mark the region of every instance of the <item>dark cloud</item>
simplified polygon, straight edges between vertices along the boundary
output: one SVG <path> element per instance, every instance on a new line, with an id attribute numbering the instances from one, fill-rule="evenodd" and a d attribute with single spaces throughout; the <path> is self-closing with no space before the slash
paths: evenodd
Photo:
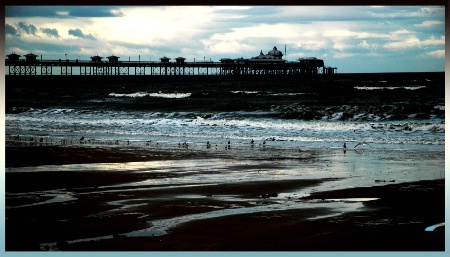
<path id="1" fill-rule="evenodd" d="M 79 6 L 77 7 L 70 7 L 70 9 L 68 9 L 69 13 L 70 16 L 81 17 L 123 17 L 124 15 L 123 13 L 117 10 L 117 7 L 95 6 Z"/>
<path id="2" fill-rule="evenodd" d="M 19 22 L 18 25 L 19 29 L 23 31 L 28 34 L 36 35 L 37 29 L 34 25 L 30 24 L 28 24 L 25 22 Z"/>
<path id="3" fill-rule="evenodd" d="M 118 7 L 114 6 L 5 6 L 5 17 L 44 17 L 48 18 L 81 17 L 121 17 L 125 15 L 122 12 L 118 11 Z"/>
<path id="4" fill-rule="evenodd" d="M 95 40 L 95 38 L 90 34 L 85 35 L 79 28 L 75 29 L 71 29 L 68 31 L 69 35 L 70 35 L 81 38 L 86 39 L 90 39 Z"/>
<path id="5" fill-rule="evenodd" d="M 5 34 L 9 34 L 14 36 L 18 35 L 18 31 L 12 26 L 8 24 L 5 24 Z"/>
<path id="6" fill-rule="evenodd" d="M 68 44 L 62 44 L 57 40 L 50 41 L 46 42 L 34 42 L 31 44 L 18 38 L 12 42 L 8 41 L 5 41 L 5 52 L 10 52 L 14 51 L 18 54 L 26 54 L 31 52 L 38 55 L 43 55 L 43 59 L 54 59 L 53 55 L 56 53 L 55 59 L 60 59 L 58 58 L 64 59 L 64 53 L 68 53 L 68 58 L 72 59 L 76 59 L 78 56 L 80 51 L 79 47 Z M 21 51 L 16 50 L 21 48 Z"/>
<path id="7" fill-rule="evenodd" d="M 50 36 L 55 36 L 53 37 L 59 38 L 59 34 L 57 29 L 45 28 L 41 28 L 40 30 L 44 33 Z"/>

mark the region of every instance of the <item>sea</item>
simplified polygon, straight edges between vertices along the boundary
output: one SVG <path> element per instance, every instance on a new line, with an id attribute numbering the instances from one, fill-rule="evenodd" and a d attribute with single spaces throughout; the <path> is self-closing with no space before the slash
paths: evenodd
<path id="1" fill-rule="evenodd" d="M 317 208 L 329 208 L 325 215 L 310 217 L 314 219 L 334 217 L 343 213 L 364 210 L 364 203 L 378 198 L 327 199 L 320 201 L 310 201 L 301 199 L 315 192 L 444 178 L 445 110 L 445 81 L 443 73 L 404 73 L 342 74 L 295 77 L 275 76 L 224 77 L 172 76 L 162 78 L 125 76 L 108 77 L 46 76 L 6 76 L 5 127 L 6 147 L 34 146 L 38 148 L 55 145 L 127 149 L 160 149 L 180 152 L 203 151 L 208 154 L 187 154 L 187 160 L 154 160 L 146 162 L 111 163 L 92 163 L 22 167 L 13 167 L 6 162 L 6 174 L 9 178 L 30 172 L 93 171 L 130 171 L 142 173 L 142 181 L 84 188 L 82 193 L 57 184 L 51 185 L 61 189 L 28 193 L 34 198 L 50 200 L 15 206 L 7 206 L 7 214 L 13 211 L 29 211 L 28 207 L 98 198 L 99 204 L 111 206 L 111 211 L 120 213 L 141 206 L 159 206 L 164 197 L 186 200 L 186 205 L 206 199 L 201 212 L 182 216 L 168 217 L 159 220 L 145 213 L 138 219 L 148 223 L 147 228 L 130 231 L 119 235 L 129 237 L 160 236 L 189 221 L 251 213 Z M 312 187 L 288 188 L 249 197 L 236 194 L 221 194 L 221 190 L 213 190 L 214 195 L 200 195 L 189 189 L 199 186 L 219 188 L 223 184 L 239 184 L 245 187 L 246 182 L 321 179 L 321 183 Z M 113 238 L 117 235 L 98 234 L 88 230 L 84 233 L 63 238 L 70 244 Z M 55 237 L 47 236 L 39 241 L 41 250 L 59 250 Z M 163 197 L 147 197 L 147 191 L 166 193 L 175 188 L 184 188 L 172 191 Z M 23 198 L 24 193 L 6 192 L 9 199 Z M 145 179 L 149 171 L 157 173 L 174 173 Z M 209 207 L 211 199 L 222 203 Z M 11 215 L 6 220 L 9 225 L 15 222 Z M 78 218 L 65 220 L 72 224 Z"/>
<path id="2" fill-rule="evenodd" d="M 431 73 L 406 73 L 336 74 L 330 77 L 323 75 L 298 79 L 249 77 L 244 79 L 223 77 L 204 81 L 189 76 L 163 81 L 156 81 L 122 76 L 118 79 L 110 78 L 104 80 L 83 78 L 75 76 L 37 76 L 19 79 L 12 75 L 6 76 L 6 114 L 5 128 L 7 145 L 107 144 L 132 145 L 147 147 L 175 147 L 185 146 L 202 148 L 207 145 L 243 147 L 267 145 L 283 148 L 342 148 L 345 142 L 347 148 L 364 147 L 392 150 L 444 151 L 445 117 L 445 93 L 444 72 Z"/>

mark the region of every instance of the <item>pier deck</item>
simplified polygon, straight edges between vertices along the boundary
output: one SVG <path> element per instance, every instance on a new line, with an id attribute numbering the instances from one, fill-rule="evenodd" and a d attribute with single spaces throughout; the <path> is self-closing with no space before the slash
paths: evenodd
<path id="1" fill-rule="evenodd" d="M 23 60 L 15 61 L 6 60 L 5 65 L 5 74 L 8 75 L 140 75 L 154 76 L 201 75 L 211 76 L 224 75 L 263 75 L 272 74 L 276 75 L 327 74 L 334 74 L 336 68 L 325 67 L 323 63 L 315 63 L 311 64 L 296 62 L 274 63 L 259 63 L 251 62 L 233 63 L 211 62 L 186 62 L 182 63 L 170 62 L 137 61 L 99 62 L 76 60 L 38 60 L 31 62 Z"/>

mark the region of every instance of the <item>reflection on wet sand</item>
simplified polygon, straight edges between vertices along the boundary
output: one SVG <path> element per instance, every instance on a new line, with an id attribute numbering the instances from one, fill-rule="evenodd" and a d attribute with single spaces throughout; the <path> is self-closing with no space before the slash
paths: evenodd
<path id="1" fill-rule="evenodd" d="M 19 167 L 8 167 L 5 172 L 8 183 L 6 194 L 7 226 L 14 229 L 7 230 L 9 240 L 8 249 L 16 249 L 37 247 L 42 250 L 83 250 L 85 246 L 126 239 L 139 241 L 144 237 L 158 237 L 162 239 L 175 238 L 187 227 L 215 220 L 226 220 L 230 217 L 245 219 L 255 216 L 261 218 L 268 217 L 271 222 L 294 222 L 293 227 L 312 222 L 328 222 L 333 219 L 344 219 L 348 215 L 359 213 L 364 217 L 380 203 L 387 201 L 374 188 L 401 183 L 442 178 L 443 160 L 439 152 L 428 155 L 417 152 L 399 151 L 393 152 L 370 149 L 364 153 L 349 151 L 344 155 L 340 149 L 303 149 L 300 158 L 269 158 L 266 150 L 254 154 L 231 149 L 224 155 L 215 156 L 196 152 L 201 158 L 176 158 L 118 163 L 84 163 Z M 321 196 L 320 192 L 345 190 L 356 188 L 370 189 L 377 193 L 340 195 L 339 193 Z M 135 155 L 152 155 L 145 150 L 133 149 Z M 298 149 L 287 149 L 285 156 L 292 156 Z M 155 245 L 148 246 L 148 250 L 154 250 L 161 246 L 155 241 Z M 414 216 L 409 224 L 422 224 Z M 86 149 L 84 154 L 95 155 L 95 150 Z M 123 249 L 134 249 L 132 243 Z M 277 155 L 283 156 L 283 151 L 278 149 Z M 24 155 L 31 149 L 22 148 Z M 35 215 L 29 218 L 26 214 L 31 212 Z M 22 230 L 30 231 L 24 237 Z M 285 220 L 276 217 L 292 217 Z M 31 220 L 39 220 L 44 223 L 36 223 Z"/>

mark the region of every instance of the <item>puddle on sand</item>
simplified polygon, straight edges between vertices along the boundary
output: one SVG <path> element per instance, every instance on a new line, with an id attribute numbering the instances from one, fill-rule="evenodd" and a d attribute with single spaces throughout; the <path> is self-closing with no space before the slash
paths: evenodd
<path id="1" fill-rule="evenodd" d="M 363 202 L 378 199 L 376 198 L 350 198 L 346 199 L 331 199 L 316 201 L 304 201 L 300 200 L 292 201 L 285 201 L 282 203 L 267 205 L 261 205 L 249 207 L 243 207 L 223 209 L 204 213 L 194 214 L 171 218 L 151 221 L 148 222 L 151 227 L 117 235 L 111 235 L 66 241 L 67 244 L 100 240 L 111 239 L 117 237 L 147 237 L 162 236 L 168 234 L 168 231 L 187 222 L 206 219 L 223 217 L 232 215 L 247 214 L 262 212 L 279 211 L 297 209 L 301 209 L 324 208 L 331 209 L 332 213 L 307 218 L 307 220 L 314 220 L 338 216 L 346 212 L 357 211 L 363 207 Z M 40 244 L 40 249 L 46 251 L 57 251 L 59 250 L 57 242 Z M 125 202 L 119 201 L 115 201 L 110 203 L 120 205 Z M 206 196 L 194 195 L 187 195 L 191 197 L 204 197 Z M 287 195 L 296 196 L 299 194 L 288 194 Z M 139 217 L 142 218 L 146 215 Z M 330 206 L 331 201 L 332 205 Z"/>
<path id="2" fill-rule="evenodd" d="M 113 235 L 109 235 L 107 236 L 103 236 L 91 238 L 80 239 L 68 241 L 66 241 L 63 243 L 72 244 L 77 243 L 95 241 L 100 240 L 111 239 L 115 237 Z M 40 244 L 40 250 L 45 251 L 58 251 L 60 250 L 58 246 L 59 243 L 55 242 L 51 243 L 46 243 Z"/>
<path id="3" fill-rule="evenodd" d="M 167 234 L 169 230 L 174 228 L 186 222 L 234 215 L 256 213 L 260 212 L 277 211 L 296 209 L 319 208 L 331 208 L 334 213 L 320 216 L 312 217 L 309 219 L 318 219 L 340 215 L 345 212 L 356 211 L 364 205 L 361 201 L 335 201 L 331 207 L 329 202 L 304 202 L 302 201 L 298 202 L 290 201 L 283 204 L 266 205 L 249 207 L 225 209 L 204 213 L 188 215 L 169 219 L 156 220 L 149 222 L 152 226 L 152 227 L 127 233 L 121 235 L 128 237 L 138 237 L 159 236 Z"/>
<path id="4" fill-rule="evenodd" d="M 52 198 L 41 202 L 40 202 L 29 204 L 14 206 L 7 206 L 4 208 L 9 209 L 10 209 L 26 207 L 41 205 L 48 204 L 56 203 L 60 203 L 70 201 L 77 200 L 77 198 L 69 194 L 63 193 L 46 193 L 41 195 L 44 197 L 50 197 Z"/>
<path id="5" fill-rule="evenodd" d="M 325 201 L 332 202 L 365 202 L 377 200 L 380 198 L 342 198 L 340 199 L 326 199 L 320 200 L 318 201 L 327 202 Z"/>

